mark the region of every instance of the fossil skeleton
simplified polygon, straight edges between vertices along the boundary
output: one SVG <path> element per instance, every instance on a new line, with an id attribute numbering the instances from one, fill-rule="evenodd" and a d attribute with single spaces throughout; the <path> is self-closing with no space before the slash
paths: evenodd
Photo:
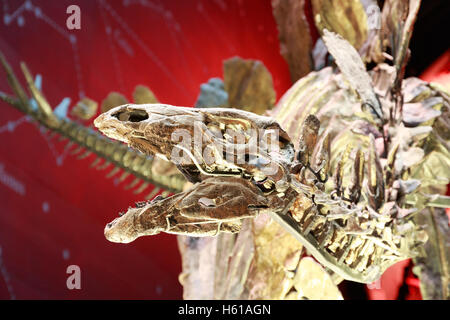
<path id="1" fill-rule="evenodd" d="M 93 130 L 66 119 L 56 118 L 41 92 L 34 87 L 31 76 L 24 63 L 22 67 L 30 90 L 39 108 L 32 111 L 27 97 L 5 60 L 1 59 L 16 97 L 1 94 L 2 99 L 26 113 L 44 125 L 139 178 L 175 192 L 183 190 L 184 181 L 180 175 L 174 175 L 162 182 L 150 170 L 155 155 L 175 163 L 181 172 L 193 185 L 188 189 L 167 198 L 161 197 L 139 203 L 106 226 L 105 235 L 112 242 L 129 242 L 141 236 L 164 232 L 194 236 L 219 236 L 253 230 L 255 246 L 258 242 L 258 230 L 270 229 L 268 215 L 298 240 L 316 260 L 333 273 L 345 279 L 366 283 L 374 281 L 393 263 L 412 257 L 424 257 L 422 248 L 428 234 L 417 217 L 449 206 L 449 199 L 438 194 L 443 188 L 433 188 L 433 184 L 447 185 L 449 179 L 448 122 L 450 99 L 443 89 L 415 78 L 402 79 L 409 33 L 402 33 L 393 66 L 381 62 L 368 73 L 356 49 L 338 35 L 323 28 L 321 37 L 342 73 L 333 73 L 331 66 L 312 73 L 296 82 L 266 117 L 231 108 L 186 108 L 160 104 L 135 105 L 129 104 L 114 108 L 100 115 L 95 121 L 96 128 L 111 138 L 127 143 L 131 148 L 103 137 Z M 260 295 L 252 293 L 252 278 L 256 266 L 247 266 L 243 281 L 249 293 L 241 288 L 235 298 L 254 297 L 287 298 L 296 284 L 284 285 L 283 293 Z M 278 135 L 276 152 L 266 145 L 251 147 L 255 142 L 249 132 L 253 129 L 261 132 L 277 130 Z M 182 147 L 172 138 L 179 128 L 194 138 L 199 131 L 205 139 L 198 150 L 189 145 Z M 443 175 L 432 180 L 419 171 L 437 162 Z M 246 161 L 238 166 L 227 150 L 242 150 Z M 443 271 L 440 297 L 448 298 L 448 272 Z M 437 244 L 444 251 L 441 263 L 446 267 L 448 229 L 443 231 L 445 245 Z M 410 26 L 418 8 L 412 5 L 406 24 Z M 174 148 L 188 155 L 181 161 L 173 158 Z M 285 255 L 291 257 L 300 248 L 293 246 Z M 301 274 L 300 263 L 288 268 Z M 243 137 L 242 143 L 236 143 L 236 136 Z M 213 160 L 204 156 L 213 153 Z M 291 278 L 286 271 L 284 278 Z M 275 172 L 266 169 L 276 168 Z"/>

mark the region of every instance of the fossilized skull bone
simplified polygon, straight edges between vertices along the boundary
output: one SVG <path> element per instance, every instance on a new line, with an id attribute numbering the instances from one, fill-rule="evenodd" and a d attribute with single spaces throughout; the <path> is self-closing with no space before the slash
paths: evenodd
<path id="1" fill-rule="evenodd" d="M 215 235 L 221 232 L 239 232 L 242 219 L 255 216 L 262 211 L 271 213 L 275 220 L 285 225 L 305 246 L 318 261 L 354 281 L 367 282 L 373 281 L 389 266 L 414 254 L 417 243 L 416 238 L 412 237 L 414 225 L 397 217 L 392 203 L 385 205 L 383 183 L 373 137 L 368 154 L 367 169 L 371 195 L 370 202 L 360 200 L 364 176 L 364 155 L 359 149 L 355 152 L 351 183 L 347 186 L 342 185 L 342 171 L 337 170 L 333 178 L 335 190 L 331 193 L 326 190 L 324 184 L 328 179 L 330 168 L 330 140 L 326 135 L 318 140 L 319 120 L 311 115 L 303 122 L 296 154 L 290 139 L 280 126 L 272 119 L 239 110 L 219 108 L 199 109 L 156 104 L 143 105 L 126 105 L 115 108 L 99 116 L 94 122 L 98 129 L 110 137 L 118 139 L 145 153 L 163 157 L 175 163 L 183 174 L 194 184 L 190 190 L 172 196 L 166 199 L 159 199 L 146 203 L 140 203 L 105 227 L 105 236 L 113 242 L 130 242 L 138 237 L 163 232 L 201 236 Z M 348 159 L 348 153 L 342 156 L 341 165 Z M 267 132 L 272 133 L 272 139 L 268 139 Z"/>

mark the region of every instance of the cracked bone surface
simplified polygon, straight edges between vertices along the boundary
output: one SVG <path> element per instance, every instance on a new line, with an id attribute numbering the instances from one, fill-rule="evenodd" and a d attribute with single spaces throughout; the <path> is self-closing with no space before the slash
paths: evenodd
<path id="1" fill-rule="evenodd" d="M 173 175 L 158 165 L 153 157 L 102 136 L 93 130 L 52 111 L 42 92 L 35 86 L 28 68 L 21 64 L 29 90 L 39 109 L 31 109 L 30 100 L 2 55 L 0 59 L 15 97 L 0 91 L 0 98 L 42 125 L 69 140 L 67 147 L 77 143 L 75 154 L 86 148 L 79 160 L 94 152 L 97 156 L 92 165 L 100 170 L 116 166 L 106 177 L 112 177 L 122 167 L 125 171 L 120 180 L 132 173 L 136 178 L 126 189 L 133 188 L 141 178 L 145 182 L 133 193 L 138 194 L 150 183 L 157 186 L 144 199 L 151 199 L 163 188 L 163 193 L 185 191 L 165 200 L 157 198 L 152 202 L 139 202 L 124 215 L 106 227 L 106 235 L 111 241 L 130 242 L 138 236 L 167 232 L 187 234 L 178 236 L 184 271 L 180 276 L 185 298 L 262 299 L 342 298 L 336 286 L 341 278 L 368 283 L 379 277 L 390 264 L 411 256 L 416 266 L 413 270 L 420 278 L 422 296 L 426 299 L 450 299 L 449 264 L 450 254 L 448 217 L 443 209 L 450 206 L 450 198 L 443 195 L 450 180 L 449 121 L 450 95 L 443 87 L 414 78 L 402 79 L 409 54 L 408 45 L 420 1 L 386 0 L 383 7 L 380 32 L 370 33 L 360 49 L 354 29 L 362 31 L 366 25 L 362 8 L 357 0 L 341 11 L 313 0 L 315 23 L 321 34 L 313 53 L 314 65 L 324 69 L 311 72 L 294 84 L 283 96 L 275 108 L 267 112 L 284 130 L 276 153 L 265 147 L 243 152 L 246 163 L 236 166 L 234 160 L 223 156 L 223 146 L 242 147 L 232 135 L 274 120 L 229 109 L 214 109 L 202 113 L 195 109 L 178 108 L 166 105 L 124 106 L 100 118 L 105 132 L 141 151 L 166 157 L 161 147 L 171 147 L 171 141 L 160 135 L 184 127 L 187 133 L 197 130 L 207 135 L 206 143 L 215 142 L 212 149 L 194 149 L 182 160 L 171 158 L 186 177 L 195 184 L 187 183 L 182 174 Z M 258 113 L 274 104 L 273 85 L 268 70 L 250 60 L 245 62 L 248 72 L 243 72 L 239 58 L 226 61 L 224 81 L 230 92 L 220 92 L 220 105 L 231 105 Z M 284 51 L 296 51 L 303 34 L 301 24 L 292 24 L 303 6 L 297 1 L 274 1 L 274 6 Z M 122 95 L 114 93 L 102 103 L 102 112 L 128 102 Z M 236 193 L 252 200 L 239 207 L 232 198 Z M 339 71 L 325 65 L 328 50 L 334 58 Z M 291 71 L 298 67 L 294 54 L 286 52 Z M 140 90 L 145 99 L 134 103 L 156 103 L 155 98 Z M 147 132 L 138 124 L 149 119 L 149 111 L 153 120 Z M 207 161 L 204 151 L 215 152 L 215 161 Z M 271 165 L 279 169 L 277 174 L 264 174 Z M 374 61 L 377 65 L 367 72 L 364 63 Z M 304 75 L 310 69 L 309 59 L 299 59 L 305 63 Z M 233 204 L 232 219 L 224 215 L 230 208 Z M 222 135 L 223 128 L 228 128 L 232 134 Z M 200 120 L 199 127 L 192 126 L 196 117 Z M 244 133 L 242 142 L 252 145 Z M 313 255 L 321 264 L 316 263 L 306 255 Z M 297 146 L 295 156 L 290 141 Z M 182 204 L 191 201 L 187 210 Z M 205 101 L 204 106 L 217 105 Z M 107 160 L 98 166 L 100 158 Z M 351 21 L 352 28 L 344 27 Z M 391 67 L 385 61 L 392 60 Z M 222 98 L 228 96 L 228 104 Z"/>
<path id="2" fill-rule="evenodd" d="M 109 240 L 117 242 L 129 242 L 140 236 L 163 232 L 201 236 L 217 235 L 221 232 L 239 232 L 242 219 L 257 216 L 261 211 L 269 213 L 299 240 L 318 261 L 345 278 L 362 282 L 372 282 L 391 264 L 414 255 L 420 242 L 412 236 L 416 227 L 412 223 L 395 219 L 395 203 L 384 203 L 375 185 L 369 184 L 369 202 L 360 200 L 353 195 L 361 191 L 361 183 L 353 181 L 349 197 L 344 187 L 348 181 L 338 185 L 339 192 L 329 192 L 325 186 L 330 169 L 330 138 L 328 133 L 316 138 L 320 121 L 311 114 L 304 123 L 296 161 L 292 141 L 275 120 L 239 110 L 222 108 L 197 109 L 157 104 L 143 105 L 124 105 L 110 110 L 97 118 L 94 123 L 102 132 L 112 138 L 120 140 L 143 152 L 162 156 L 176 163 L 181 172 L 195 185 L 187 191 L 161 200 L 138 205 L 106 226 L 105 234 Z M 180 129 L 185 131 L 189 137 L 195 139 L 196 130 L 202 134 L 200 146 L 196 148 L 192 140 L 182 148 L 189 156 L 180 160 L 174 159 L 173 151 L 181 141 L 173 138 L 175 133 Z M 278 130 L 276 148 L 263 144 L 251 149 L 248 144 L 255 143 L 247 133 L 251 129 L 258 129 L 262 136 L 268 130 Z M 373 137 L 368 147 L 369 159 L 367 166 L 369 182 L 379 180 L 381 166 L 375 162 L 376 152 Z M 360 151 L 350 152 L 349 157 L 361 165 Z M 236 163 L 237 151 L 244 152 L 244 163 Z M 230 136 L 230 131 L 243 135 L 243 141 Z M 268 174 L 266 169 L 270 164 L 276 169 Z M 206 149 L 214 155 L 208 162 Z M 265 161 L 252 161 L 260 158 Z"/>

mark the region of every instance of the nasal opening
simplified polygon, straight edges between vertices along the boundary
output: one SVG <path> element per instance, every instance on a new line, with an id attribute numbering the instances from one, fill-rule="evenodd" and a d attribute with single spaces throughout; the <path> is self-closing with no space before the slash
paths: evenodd
<path id="1" fill-rule="evenodd" d="M 117 118 L 117 119 L 121 121 L 138 122 L 143 121 L 149 118 L 148 113 L 144 110 L 139 109 L 135 109 L 133 110 L 117 111 L 119 112 L 113 114 L 112 116 Z"/>

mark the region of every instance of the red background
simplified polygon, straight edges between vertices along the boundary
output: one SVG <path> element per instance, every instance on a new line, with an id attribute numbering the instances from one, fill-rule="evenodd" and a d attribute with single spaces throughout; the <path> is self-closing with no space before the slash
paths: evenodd
<path id="1" fill-rule="evenodd" d="M 200 85 L 212 77 L 222 77 L 222 60 L 235 56 L 261 60 L 272 74 L 278 100 L 291 84 L 287 65 L 279 53 L 278 36 L 269 0 L 194 0 L 190 1 L 156 0 L 75 1 L 71 0 L 46 1 L 42 0 L 24 1 L 3 0 L 0 5 L 0 49 L 19 76 L 19 61 L 25 61 L 32 72 L 43 76 L 43 89 L 53 108 L 65 97 L 71 97 L 71 107 L 84 95 L 100 103 L 110 91 L 119 91 L 130 99 L 135 85 L 144 84 L 151 88 L 161 102 L 192 107 L 198 95 Z M 26 120 L 23 114 L 0 102 L 0 299 L 173 299 L 182 297 L 182 289 L 177 278 L 181 268 L 175 236 L 165 234 L 141 238 L 127 245 L 109 243 L 103 236 L 104 225 L 136 200 L 141 200 L 149 191 L 137 195 L 123 188 L 133 177 L 118 184 L 115 178 L 106 179 L 106 171 L 98 171 L 88 167 L 95 157 L 78 160 L 64 151 L 64 144 Z M 75 3 L 81 7 L 81 30 L 67 30 L 66 25 L 66 7 Z M 68 290 L 66 286 L 66 268 L 73 263 L 81 268 L 81 290 Z M 11 93 L 3 73 L 0 77 L 0 90 Z M 14 185 L 22 186 L 23 192 L 14 191 Z"/>

